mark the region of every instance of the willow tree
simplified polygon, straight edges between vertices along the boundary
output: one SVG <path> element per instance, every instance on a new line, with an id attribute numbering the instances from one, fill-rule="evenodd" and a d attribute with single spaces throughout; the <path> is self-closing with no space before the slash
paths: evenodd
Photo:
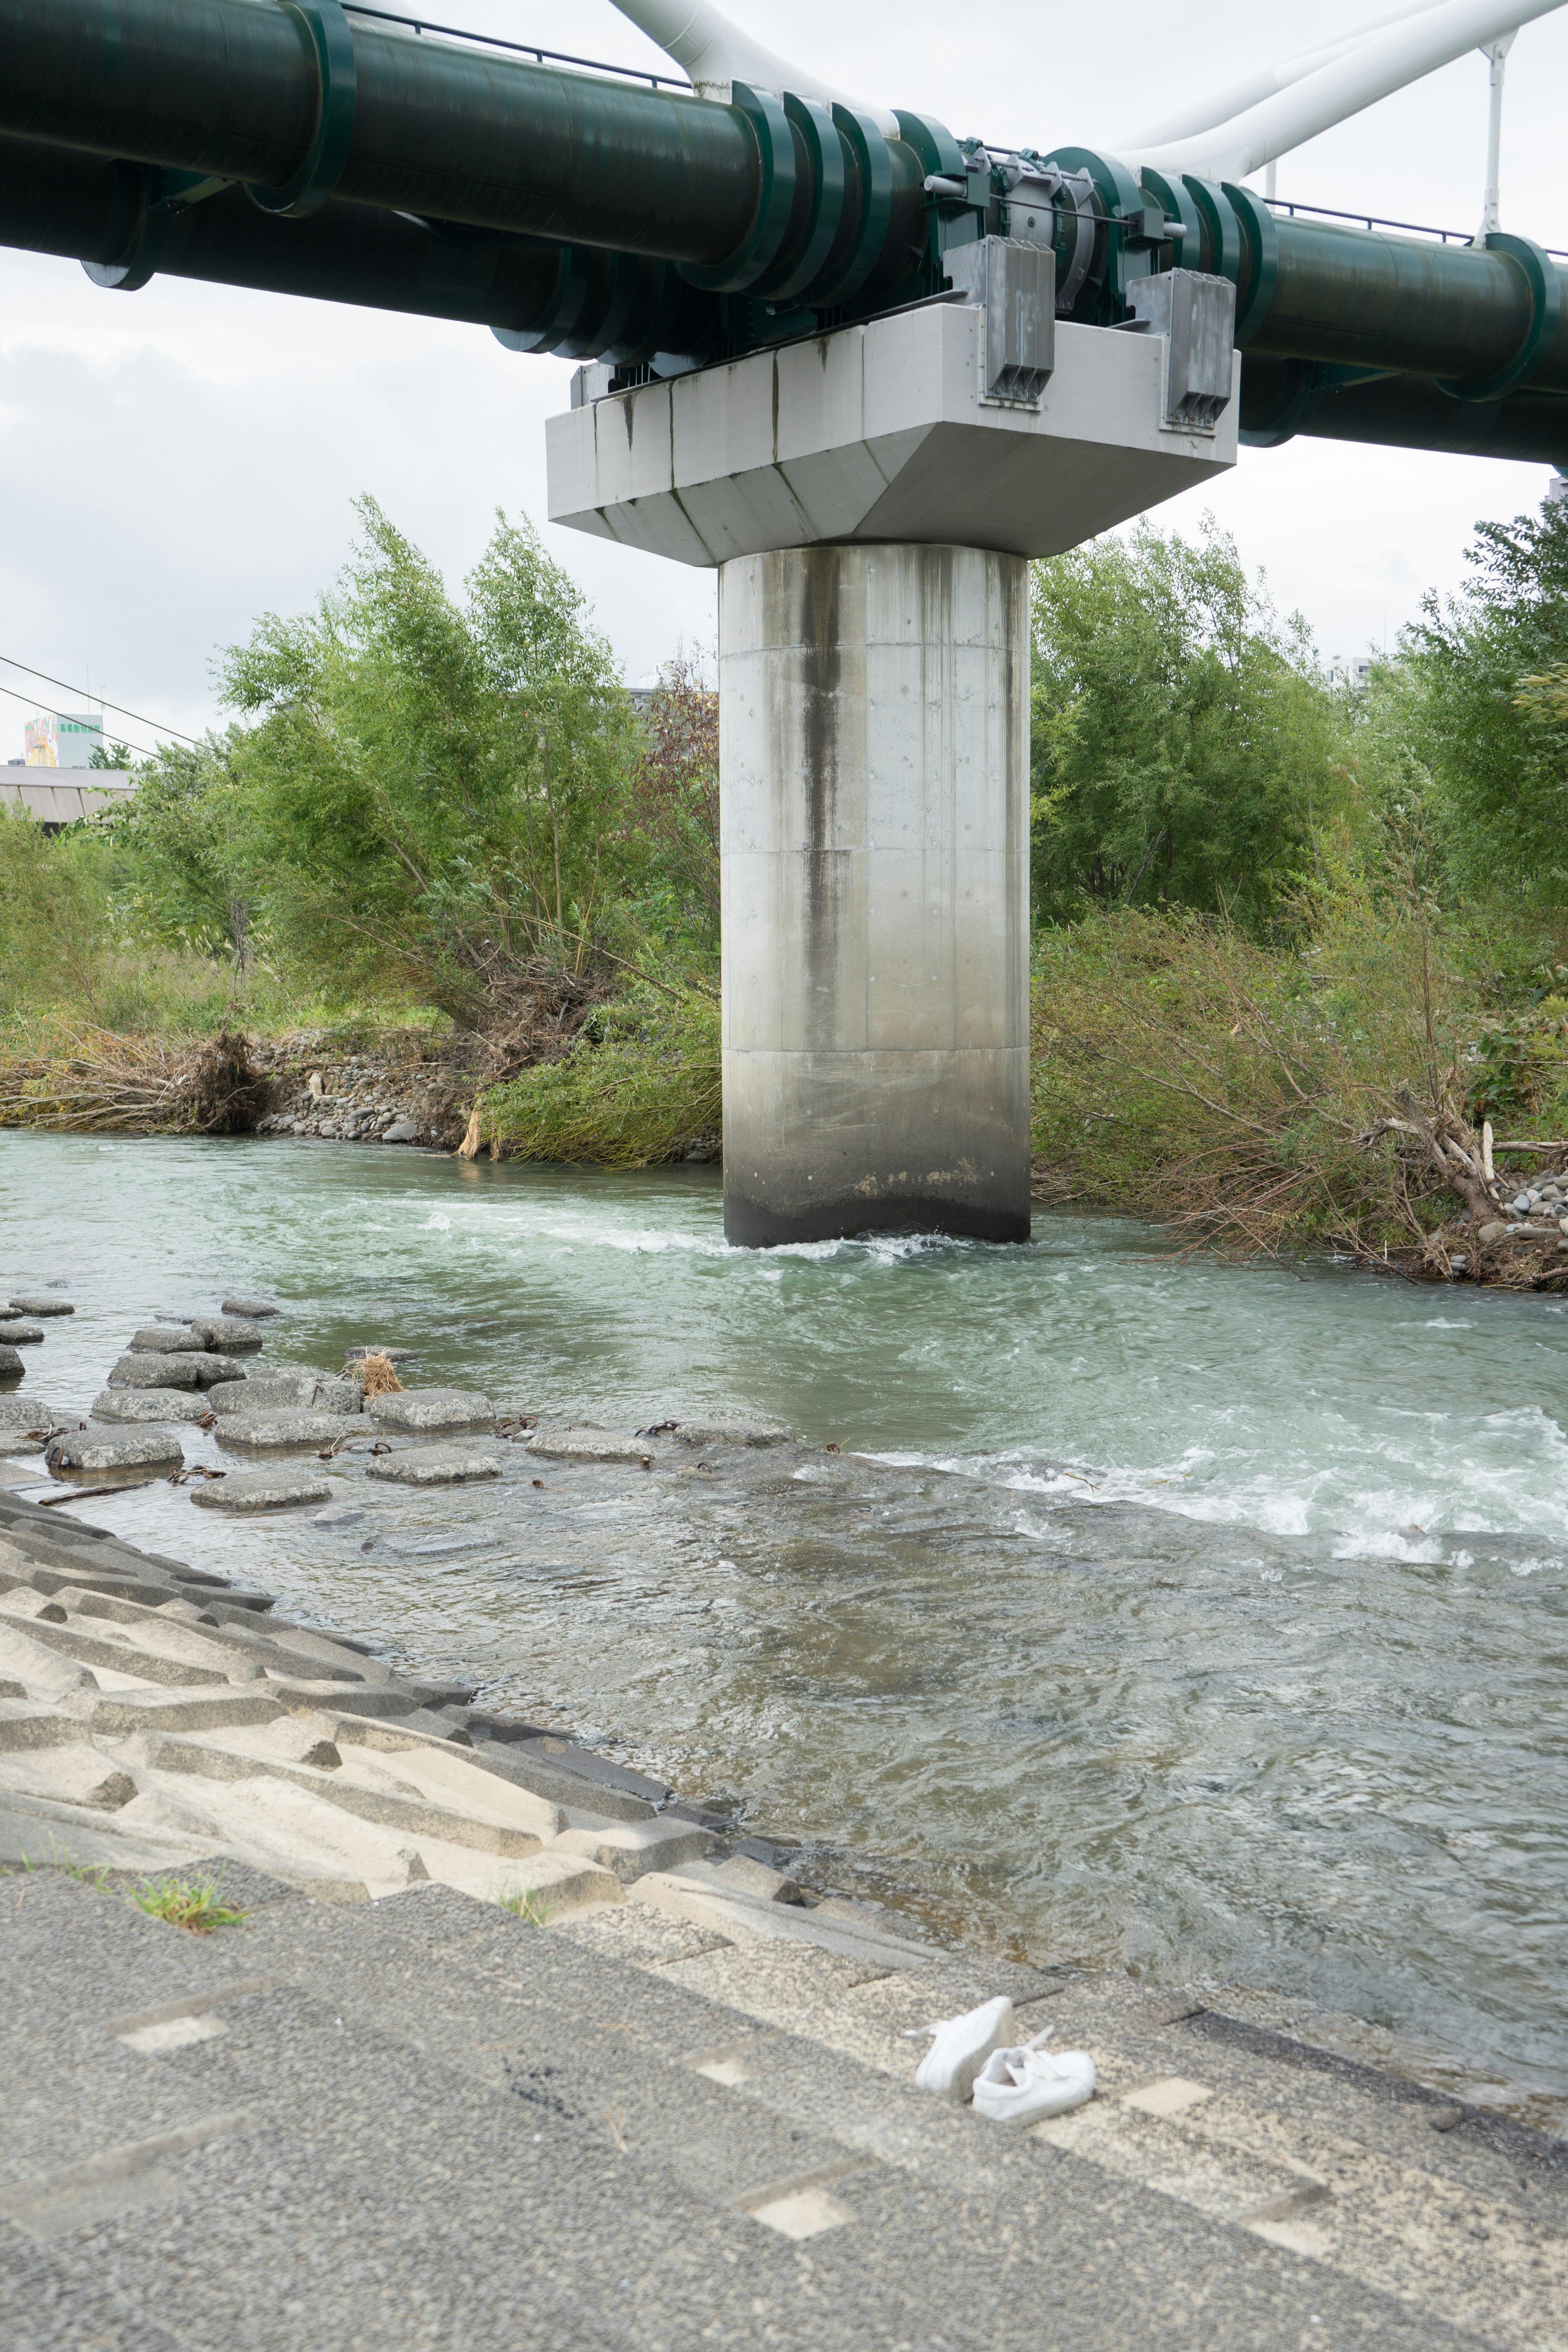
<path id="1" fill-rule="evenodd" d="M 356 502 L 362 532 L 353 558 L 312 614 L 262 617 L 247 644 L 229 648 L 220 669 L 225 701 L 251 723 L 231 753 L 250 815 L 247 861 L 264 880 L 269 918 L 282 940 L 341 986 L 401 986 L 466 1024 L 514 981 L 544 969 L 579 971 L 601 942 L 638 850 L 624 822 L 635 725 L 608 645 L 587 623 L 582 593 L 545 552 L 533 528 L 499 514 L 493 539 L 456 599 L 431 563 L 367 497 Z"/>

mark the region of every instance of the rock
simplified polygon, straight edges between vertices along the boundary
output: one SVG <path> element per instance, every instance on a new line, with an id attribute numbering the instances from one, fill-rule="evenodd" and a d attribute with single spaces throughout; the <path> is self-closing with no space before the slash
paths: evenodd
<path id="1" fill-rule="evenodd" d="M 45 1336 L 41 1325 L 18 1318 L 0 1319 L 0 1342 L 14 1346 L 41 1342 Z"/>
<path id="2" fill-rule="evenodd" d="M 37 1428 L 75 1424 L 80 1415 L 68 1414 L 35 1397 L 27 1398 L 13 1395 L 0 1395 L 0 1432 L 10 1430 L 29 1431 Z"/>
<path id="3" fill-rule="evenodd" d="M 536 1431 L 528 1443 L 528 1450 L 547 1458 L 564 1461 L 612 1463 L 620 1462 L 640 1465 L 651 1458 L 649 1446 L 641 1440 L 604 1431 L 590 1423 Z"/>
<path id="4" fill-rule="evenodd" d="M 1509 1229 L 1506 1223 L 1501 1221 L 1494 1220 L 1482 1226 L 1479 1230 L 1478 1239 L 1483 1244 L 1494 1243 L 1503 1237 Z"/>
<path id="5" fill-rule="evenodd" d="M 102 1422 L 145 1423 L 161 1422 L 189 1422 L 207 1419 L 211 1408 L 199 1391 L 165 1388 L 113 1387 L 101 1391 L 90 1409 L 92 1419 Z"/>
<path id="6" fill-rule="evenodd" d="M 213 1391 L 213 1408 L 222 1418 L 242 1412 L 257 1412 L 295 1408 L 342 1417 L 360 1414 L 363 1400 L 357 1383 L 323 1372 L 272 1368 L 248 1377 L 243 1387 L 232 1383 Z"/>
<path id="7" fill-rule="evenodd" d="M 326 1501 L 331 1490 L 328 1480 L 305 1473 L 274 1469 L 210 1480 L 193 1490 L 191 1500 L 198 1506 L 229 1512 L 245 1513 L 300 1507 Z"/>
<path id="8" fill-rule="evenodd" d="M 154 1325 L 140 1328 L 132 1333 L 129 1352 L 169 1355 L 205 1352 L 204 1345 L 195 1338 L 189 1326 L 161 1322 Z"/>
<path id="9" fill-rule="evenodd" d="M 37 1296 L 13 1297 L 7 1303 L 15 1314 L 40 1318 L 64 1317 L 74 1314 L 74 1306 L 55 1297 L 44 1295 Z"/>
<path id="10" fill-rule="evenodd" d="M 1520 1192 L 1510 1204 L 1514 1213 L 1521 1216 L 1527 1214 L 1531 1205 L 1530 1195 L 1526 1192 Z"/>
<path id="11" fill-rule="evenodd" d="M 203 1357 L 196 1351 L 188 1349 L 163 1353 L 132 1353 L 120 1357 L 109 1374 L 109 1386 L 143 1389 L 161 1388 L 193 1390 L 198 1385 L 197 1371 Z"/>
<path id="12" fill-rule="evenodd" d="M 210 1350 L 227 1355 L 258 1352 L 263 1345 L 263 1335 L 253 1321 L 226 1316 L 192 1318 L 191 1329 L 201 1344 Z"/>
<path id="13" fill-rule="evenodd" d="M 51 1471 L 71 1470 L 91 1473 L 183 1462 L 183 1445 L 174 1431 L 153 1426 L 135 1435 L 115 1436 L 90 1430 L 63 1434 L 53 1438 L 45 1449 L 45 1460 Z"/>
<path id="14" fill-rule="evenodd" d="M 216 1433 L 222 1442 L 258 1449 L 305 1445 L 326 1446 L 346 1435 L 344 1416 L 291 1409 L 226 1415 L 219 1422 Z"/>
<path id="15" fill-rule="evenodd" d="M 280 1312 L 277 1307 L 258 1301 L 235 1298 L 223 1300 L 222 1314 L 254 1322 L 275 1317 Z"/>
<path id="16" fill-rule="evenodd" d="M 370 1462 L 365 1474 L 373 1478 L 419 1486 L 466 1483 L 501 1476 L 504 1465 L 495 1454 L 464 1452 L 455 1447 L 414 1449 Z"/>
<path id="17" fill-rule="evenodd" d="M 761 1448 L 788 1443 L 793 1433 L 784 1426 L 721 1417 L 704 1420 L 699 1419 L 679 1423 L 672 1433 L 678 1443 L 692 1446 L 706 1447 L 718 1443 Z"/>
<path id="18" fill-rule="evenodd" d="M 26 1369 L 24 1360 L 15 1348 L 0 1344 L 0 1381 L 21 1380 Z"/>
<path id="19" fill-rule="evenodd" d="M 398 1391 L 374 1399 L 363 1408 L 366 1418 L 386 1427 L 418 1432 L 470 1425 L 493 1419 L 491 1401 L 480 1393 L 450 1389 L 430 1388 Z"/>
<path id="20" fill-rule="evenodd" d="M 416 1141 L 421 1131 L 417 1123 L 407 1116 L 397 1119 L 385 1129 L 382 1140 L 390 1143 L 405 1143 Z"/>

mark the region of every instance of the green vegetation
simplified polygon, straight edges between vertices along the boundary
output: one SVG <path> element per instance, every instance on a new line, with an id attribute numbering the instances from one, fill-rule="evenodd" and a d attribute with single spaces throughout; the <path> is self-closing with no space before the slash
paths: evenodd
<path id="1" fill-rule="evenodd" d="M 549 1906 L 542 1893 L 513 1885 L 496 1895 L 493 1898 L 497 1906 L 525 1924 L 542 1927 L 547 1924 Z"/>
<path id="2" fill-rule="evenodd" d="M 1250 929 L 1268 928 L 1297 871 L 1310 859 L 1315 835 L 1355 803 L 1342 703 L 1318 673 L 1302 625 L 1279 626 L 1259 586 L 1249 583 L 1232 544 L 1209 526 L 1198 546 L 1142 524 L 1128 541 L 1101 540 L 1036 568 L 1033 610 L 1033 897 L 1036 922 L 1053 926 L 1101 910 L 1161 903 L 1228 914 Z"/>
<path id="3" fill-rule="evenodd" d="M 1037 1191 L 1158 1217 L 1188 1240 L 1253 1251 L 1323 1246 L 1444 1270 L 1486 1207 L 1473 1182 L 1490 1121 L 1503 1170 L 1509 1144 L 1568 1129 L 1568 866 L 1560 818 L 1568 780 L 1568 502 L 1478 529 L 1465 592 L 1426 607 L 1362 692 L 1327 677 L 1299 619 L 1282 619 L 1215 528 L 1194 541 L 1142 525 L 1035 570 L 1032 786 Z M 720 1128 L 718 709 L 700 659 L 680 655 L 638 716 L 576 591 L 527 526 L 504 518 L 458 595 L 368 499 L 352 562 L 312 614 L 266 617 L 217 663 L 230 724 L 198 748 L 163 748 L 124 813 L 48 837 L 22 817 L 0 816 L 0 1121 L 217 1130 L 246 1117 L 237 1035 L 307 1034 L 313 1056 L 363 1050 L 447 1061 L 469 1118 L 464 1150 L 637 1166 L 716 1150 Z"/>
<path id="4" fill-rule="evenodd" d="M 247 1912 L 221 1902 L 221 1871 L 216 1877 L 186 1880 L 169 1875 L 142 1881 L 126 1890 L 134 1906 L 149 1915 L 198 1936 L 243 1921 Z"/>

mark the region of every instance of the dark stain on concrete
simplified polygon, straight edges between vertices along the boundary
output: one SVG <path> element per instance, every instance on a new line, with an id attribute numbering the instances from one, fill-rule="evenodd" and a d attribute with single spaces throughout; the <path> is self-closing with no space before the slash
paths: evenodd
<path id="1" fill-rule="evenodd" d="M 808 1043 L 832 1045 L 839 943 L 838 907 L 834 842 L 840 761 L 840 592 L 844 552 L 835 546 L 823 546 L 805 551 L 798 619 L 802 686 L 801 720 L 806 816 L 805 935 L 803 943 L 809 995 Z"/>

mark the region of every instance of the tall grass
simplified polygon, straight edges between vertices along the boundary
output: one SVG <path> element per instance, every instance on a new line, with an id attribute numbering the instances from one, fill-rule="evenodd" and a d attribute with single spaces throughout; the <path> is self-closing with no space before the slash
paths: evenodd
<path id="1" fill-rule="evenodd" d="M 668 989 L 639 980 L 618 1002 L 597 1011 L 567 1053 L 487 1092 L 481 1106 L 480 1135 L 507 1157 L 638 1167 L 681 1159 L 698 1143 L 716 1144 L 721 1123 L 720 1006 L 717 992 L 697 984 Z"/>

